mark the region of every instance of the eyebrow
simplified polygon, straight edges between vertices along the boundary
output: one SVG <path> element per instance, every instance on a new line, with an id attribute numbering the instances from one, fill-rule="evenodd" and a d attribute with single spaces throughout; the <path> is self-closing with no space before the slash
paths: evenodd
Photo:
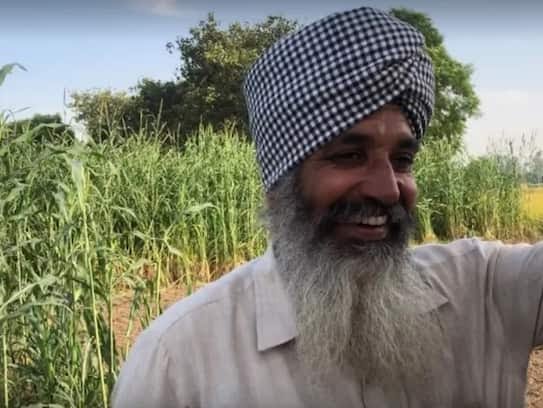
<path id="1" fill-rule="evenodd" d="M 365 147 L 373 147 L 375 144 L 375 140 L 371 137 L 366 134 L 351 131 L 344 134 L 337 142 L 338 145 L 347 145 Z M 401 139 L 397 144 L 397 148 L 402 149 L 407 149 L 416 152 L 420 149 L 420 141 L 411 135 L 405 133 L 401 135 Z"/>
<path id="2" fill-rule="evenodd" d="M 418 152 L 420 148 L 420 140 L 415 138 L 411 136 L 402 139 L 398 144 L 398 148 L 403 149 L 411 150 L 415 152 Z"/>

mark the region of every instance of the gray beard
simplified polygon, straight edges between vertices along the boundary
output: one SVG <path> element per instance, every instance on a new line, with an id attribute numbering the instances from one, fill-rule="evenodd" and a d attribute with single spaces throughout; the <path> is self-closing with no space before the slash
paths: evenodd
<path id="1" fill-rule="evenodd" d="M 395 239 L 357 244 L 340 244 L 332 238 L 319 236 L 318 228 L 308 215 L 308 209 L 297 189 L 294 175 L 287 175 L 271 193 L 266 219 L 278 268 L 294 306 L 298 333 L 295 342 L 296 356 L 307 371 L 310 382 L 317 385 L 326 383 L 326 378 L 339 370 L 348 373 L 363 385 L 376 384 L 383 388 L 396 389 L 406 387 L 423 391 L 427 382 L 433 375 L 442 352 L 443 340 L 438 320 L 432 313 L 427 313 L 431 308 L 428 285 L 421 272 L 414 267 L 407 249 L 408 231 L 400 231 Z"/>

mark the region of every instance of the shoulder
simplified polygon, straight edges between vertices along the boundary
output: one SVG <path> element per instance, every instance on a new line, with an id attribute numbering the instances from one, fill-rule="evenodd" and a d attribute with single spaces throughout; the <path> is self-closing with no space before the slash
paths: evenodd
<path id="1" fill-rule="evenodd" d="M 466 301 L 466 297 L 471 295 L 478 296 L 487 289 L 489 272 L 493 271 L 500 249 L 504 245 L 500 242 L 492 242 L 475 239 L 460 239 L 444 244 L 427 244 L 412 248 L 412 258 L 417 268 L 419 268 L 429 280 L 431 285 L 450 300 L 459 299 L 463 302 Z"/>
<path id="2" fill-rule="evenodd" d="M 472 262 L 475 260 L 483 261 L 493 256 L 504 245 L 498 241 L 485 241 L 475 238 L 469 239 L 459 239 L 449 243 L 439 244 L 426 244 L 414 247 L 411 250 L 413 257 L 416 262 L 427 266 L 443 264 L 453 264 L 465 262 Z"/>
<path id="3" fill-rule="evenodd" d="M 416 263 L 428 267 L 442 265 L 450 268 L 456 265 L 460 265 L 464 268 L 471 266 L 475 266 L 480 267 L 484 265 L 492 269 L 501 269 L 520 264 L 533 263 L 533 259 L 537 260 L 536 264 L 541 265 L 541 260 L 543 257 L 543 241 L 535 244 L 520 243 L 512 244 L 505 244 L 500 241 L 486 241 L 475 238 L 470 239 L 460 239 L 444 244 L 427 244 L 414 247 L 410 250 Z"/>
<path id="4" fill-rule="evenodd" d="M 197 383 L 198 374 L 206 371 L 210 364 L 201 360 L 216 355 L 224 346 L 226 339 L 231 339 L 239 320 L 252 321 L 251 313 L 254 313 L 254 273 L 263 267 L 265 263 L 261 257 L 236 268 L 219 279 L 201 288 L 194 293 L 171 306 L 139 335 L 122 367 L 114 392 L 115 407 L 142 406 L 178 406 L 179 404 L 170 405 L 164 401 L 186 401 L 186 405 L 192 405 L 199 399 Z M 138 400 L 136 406 L 131 402 Z"/>
<path id="5" fill-rule="evenodd" d="M 412 257 L 415 265 L 423 271 L 430 281 L 431 285 L 451 299 L 458 296 L 471 294 L 481 297 L 484 293 L 493 299 L 510 298 L 511 289 L 517 290 L 526 285 L 539 286 L 532 283 L 542 281 L 541 265 L 543 265 L 543 242 L 534 245 L 526 244 L 505 244 L 499 241 L 485 241 L 477 239 L 461 239 L 445 244 L 434 244 L 422 245 L 411 249 Z"/>
<path id="6" fill-rule="evenodd" d="M 152 338 L 158 341 L 169 343 L 168 339 L 181 329 L 184 334 L 188 334 L 186 330 L 194 328 L 194 324 L 211 326 L 214 319 L 223 316 L 238 305 L 253 301 L 254 284 L 253 273 L 261 267 L 262 258 L 257 258 L 236 268 L 215 281 L 205 285 L 192 294 L 176 302 L 150 324 L 148 328 L 141 333 L 140 338 Z"/>

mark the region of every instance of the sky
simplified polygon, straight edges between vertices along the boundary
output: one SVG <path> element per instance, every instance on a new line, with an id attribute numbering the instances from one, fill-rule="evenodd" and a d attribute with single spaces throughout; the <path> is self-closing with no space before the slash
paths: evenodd
<path id="1" fill-rule="evenodd" d="M 173 80 L 180 60 L 178 54 L 168 54 L 165 43 L 188 36 L 190 29 L 212 12 L 223 27 L 235 21 L 255 23 L 270 15 L 280 15 L 307 24 L 330 13 L 365 5 L 385 9 L 393 7 L 405 7 L 426 13 L 444 36 L 446 48 L 455 59 L 474 66 L 473 83 L 481 102 L 479 117 L 469 120 L 465 138 L 468 152 L 479 155 L 505 138 L 520 142 L 522 135 L 536 144 L 532 147 L 543 148 L 543 1 L 539 0 L 458 0 L 453 2 L 436 0 L 383 0 L 379 1 L 327 0 L 221 0 L 0 0 L 0 65 L 13 62 L 21 63 L 27 71 L 15 70 L 0 88 L 0 111 L 9 111 L 17 118 L 28 117 L 35 113 L 60 113 L 66 121 L 72 122 L 73 114 L 67 106 L 71 92 L 96 89 L 128 90 L 144 77 L 160 80 Z"/>

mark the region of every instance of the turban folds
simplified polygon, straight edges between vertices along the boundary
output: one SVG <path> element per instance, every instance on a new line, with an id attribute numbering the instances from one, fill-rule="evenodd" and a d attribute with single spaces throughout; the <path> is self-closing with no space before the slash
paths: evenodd
<path id="1" fill-rule="evenodd" d="M 431 61 L 425 53 L 423 36 L 411 26 L 382 11 L 365 7 L 330 15 L 279 41 L 264 53 L 249 70 L 244 83 L 244 90 L 249 118 L 250 131 L 255 143 L 262 177 L 266 190 L 270 190 L 280 177 L 302 161 L 314 151 L 388 103 L 397 103 L 406 116 L 414 135 L 421 138 L 430 121 L 434 102 L 434 79 Z"/>

